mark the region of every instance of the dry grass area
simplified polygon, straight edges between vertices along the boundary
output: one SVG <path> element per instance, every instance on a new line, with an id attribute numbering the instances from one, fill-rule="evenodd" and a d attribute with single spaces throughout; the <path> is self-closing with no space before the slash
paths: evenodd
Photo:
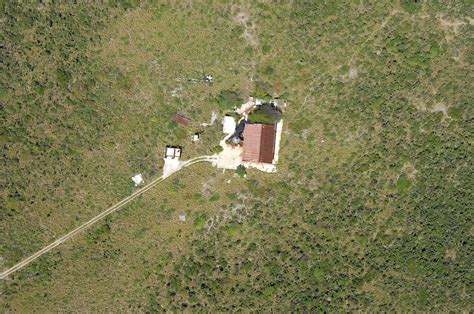
<path id="1" fill-rule="evenodd" d="M 49 311 L 53 303 L 57 309 L 72 311 L 81 308 L 97 312 L 114 304 L 114 309 L 123 311 L 138 310 L 147 302 L 148 295 L 155 284 L 160 283 L 164 285 L 162 273 L 173 272 L 174 260 L 187 255 L 191 249 L 188 240 L 193 233 L 206 227 L 208 220 L 226 211 L 229 200 L 224 193 L 233 193 L 237 189 L 245 189 L 243 179 L 233 177 L 232 184 L 226 183 L 229 175 L 207 165 L 195 165 L 171 178 L 133 202 L 126 208 L 107 218 L 85 234 L 80 234 L 73 240 L 65 244 L 57 251 L 42 257 L 38 263 L 40 268 L 45 262 L 50 272 L 47 281 L 39 282 L 35 276 L 22 278 L 21 298 L 11 300 L 11 307 L 29 311 Z M 209 177 L 213 178 L 213 188 L 219 187 L 220 199 L 215 201 L 209 201 L 209 197 L 201 196 L 201 186 Z M 187 222 L 178 222 L 179 214 L 186 214 Z M 42 301 L 38 299 L 41 290 Z"/>

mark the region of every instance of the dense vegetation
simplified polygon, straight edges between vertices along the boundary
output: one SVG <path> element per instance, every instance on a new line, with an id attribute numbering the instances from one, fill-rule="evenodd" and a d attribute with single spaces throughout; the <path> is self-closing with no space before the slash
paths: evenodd
<path id="1" fill-rule="evenodd" d="M 242 104 L 243 100 L 239 95 L 237 92 L 228 90 L 222 90 L 215 99 L 215 101 L 218 105 L 219 107 L 222 111 L 231 110 L 238 107 Z"/>
<path id="2" fill-rule="evenodd" d="M 200 143 L 189 143 L 189 133 L 214 112 L 227 110 L 239 103 L 243 95 L 282 96 L 289 104 L 283 115 L 285 127 L 277 174 L 270 175 L 249 169 L 226 173 L 204 166 L 188 169 L 77 238 L 46 255 L 2 283 L 4 311 L 184 311 L 367 311 L 472 312 L 472 203 L 473 59 L 471 5 L 465 2 L 430 2 L 302 1 L 272 5 L 261 2 L 237 6 L 210 2 L 201 6 L 183 4 L 115 7 L 106 5 L 36 5 L 2 4 L 2 136 L 4 148 L 2 168 L 7 177 L 2 182 L 2 262 L 5 269 L 133 191 L 129 176 L 141 171 L 147 180 L 158 174 L 164 144 L 182 145 L 185 158 L 211 152 L 221 136 L 218 122 L 204 129 Z M 172 123 L 170 117 L 177 109 L 194 121 L 189 130 Z M 203 73 L 213 74 L 213 84 L 199 81 Z M 185 213 L 189 221 L 178 225 L 177 214 Z"/>
<path id="3" fill-rule="evenodd" d="M 250 123 L 254 123 L 273 124 L 281 120 L 281 112 L 274 106 L 270 104 L 264 104 L 262 105 L 257 107 L 253 112 L 249 114 L 248 121 Z"/>

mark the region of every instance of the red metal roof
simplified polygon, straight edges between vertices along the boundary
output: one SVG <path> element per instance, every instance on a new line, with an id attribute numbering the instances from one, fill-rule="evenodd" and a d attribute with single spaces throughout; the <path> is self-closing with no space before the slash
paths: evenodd
<path id="1" fill-rule="evenodd" d="M 186 126 L 187 126 L 191 123 L 190 119 L 187 118 L 181 115 L 177 112 L 176 112 L 173 117 L 175 121 Z"/>
<path id="2" fill-rule="evenodd" d="M 245 161 L 255 162 L 272 163 L 274 154 L 275 134 L 275 125 L 257 124 L 246 124 L 243 133 L 243 149 L 242 160 Z"/>

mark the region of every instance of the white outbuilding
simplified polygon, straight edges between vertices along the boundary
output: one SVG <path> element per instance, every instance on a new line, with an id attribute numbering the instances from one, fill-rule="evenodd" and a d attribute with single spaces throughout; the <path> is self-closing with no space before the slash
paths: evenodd
<path id="1" fill-rule="evenodd" d="M 133 181 L 135 186 L 136 186 L 140 185 L 143 181 L 143 179 L 142 174 L 138 174 L 132 177 L 132 181 Z"/>
<path id="2" fill-rule="evenodd" d="M 226 134 L 232 134 L 235 132 L 236 124 L 235 120 L 233 117 L 229 116 L 224 116 L 223 123 L 223 133 Z"/>
<path id="3" fill-rule="evenodd" d="M 198 133 L 196 133 L 191 136 L 191 140 L 192 142 L 196 142 L 200 140 L 200 134 Z"/>

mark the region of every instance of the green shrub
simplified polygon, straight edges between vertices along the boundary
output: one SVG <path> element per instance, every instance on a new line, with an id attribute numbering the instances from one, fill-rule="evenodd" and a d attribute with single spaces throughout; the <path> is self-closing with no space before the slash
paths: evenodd
<path id="1" fill-rule="evenodd" d="M 258 98 L 268 102 L 271 100 L 272 96 L 272 88 L 270 84 L 262 82 L 258 81 L 260 82 L 256 82 L 255 87 L 255 91 L 254 93 L 256 98 Z"/>
<path id="2" fill-rule="evenodd" d="M 218 146 L 215 146 L 212 150 L 213 153 L 218 154 L 222 152 L 223 150 L 223 149 L 220 145 L 216 145 Z"/>
<path id="3" fill-rule="evenodd" d="M 220 195 L 217 193 L 213 194 L 209 199 L 209 201 L 214 202 L 212 201 L 216 201 L 220 199 Z"/>
<path id="4" fill-rule="evenodd" d="M 318 267 L 314 267 L 313 272 L 313 276 L 314 280 L 319 281 L 323 278 L 324 272 Z"/>
<path id="5" fill-rule="evenodd" d="M 407 176 L 404 174 L 402 174 L 397 181 L 395 185 L 395 187 L 398 192 L 404 194 L 402 193 L 406 192 L 411 185 L 411 183 Z"/>
<path id="6" fill-rule="evenodd" d="M 239 94 L 236 91 L 224 90 L 219 93 L 219 94 L 215 99 L 215 101 L 218 105 L 221 111 L 230 110 L 237 106 L 241 105 L 243 101 Z"/>
<path id="7" fill-rule="evenodd" d="M 193 223 L 194 227 L 197 231 L 199 231 L 203 229 L 206 223 L 206 217 L 203 215 L 201 215 L 195 218 Z"/>
<path id="8" fill-rule="evenodd" d="M 262 113 L 254 113 L 250 114 L 248 119 L 249 123 L 254 123 L 269 124 L 273 124 L 273 120 L 264 114 Z"/>
<path id="9" fill-rule="evenodd" d="M 246 170 L 245 166 L 241 165 L 239 165 L 236 170 L 237 171 L 235 171 L 237 175 L 239 175 L 242 179 L 246 174 Z"/>
<path id="10" fill-rule="evenodd" d="M 224 231 L 228 236 L 232 236 L 237 235 L 240 231 L 242 226 L 236 223 L 232 223 L 224 227 Z"/>
<path id="11" fill-rule="evenodd" d="M 293 130 L 298 133 L 302 131 L 311 127 L 312 126 L 312 122 L 311 120 L 304 117 L 297 117 L 296 119 L 288 124 L 289 128 Z"/>
<path id="12" fill-rule="evenodd" d="M 278 122 L 281 118 L 281 114 L 276 108 L 271 105 L 265 104 L 266 105 L 259 106 L 254 112 L 249 115 L 248 119 L 249 123 L 255 123 L 272 124 Z"/>
<path id="13" fill-rule="evenodd" d="M 265 75 L 270 76 L 272 75 L 274 71 L 273 68 L 272 68 L 268 66 L 268 67 L 265 68 L 264 73 Z"/>
<path id="14" fill-rule="evenodd" d="M 416 13 L 420 8 L 421 7 L 421 3 L 417 1 L 409 0 L 404 0 L 402 1 L 401 2 L 401 6 L 407 11 L 412 14 Z"/>

